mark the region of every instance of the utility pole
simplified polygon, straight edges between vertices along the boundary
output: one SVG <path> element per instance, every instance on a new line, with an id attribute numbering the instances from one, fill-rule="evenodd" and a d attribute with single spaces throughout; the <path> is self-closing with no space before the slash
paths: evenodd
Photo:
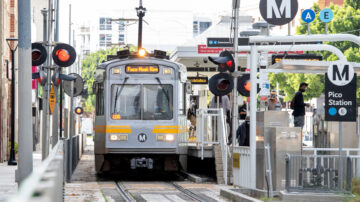
<path id="1" fill-rule="evenodd" d="M 18 107 L 21 114 L 18 121 L 18 129 L 19 133 L 18 137 L 19 161 L 18 168 L 16 171 L 16 181 L 21 184 L 25 178 L 31 174 L 33 166 L 33 159 L 32 152 L 33 148 L 32 125 L 32 105 L 31 84 L 32 80 L 31 57 L 31 5 L 29 0 L 18 0 L 18 43 L 19 51 L 18 92 L 18 97 L 19 103 Z"/>
<path id="2" fill-rule="evenodd" d="M 143 17 L 145 16 L 146 8 L 145 9 L 142 5 L 142 0 L 140 0 L 140 5 L 137 9 L 136 7 L 137 15 L 139 17 L 138 34 L 138 50 L 142 48 L 142 27 Z"/>
<path id="3" fill-rule="evenodd" d="M 235 69 L 234 74 L 237 75 L 238 71 L 238 33 L 239 35 L 238 28 L 238 22 L 239 14 L 240 0 L 233 0 L 234 18 L 234 61 Z M 238 78 L 236 75 L 234 78 L 233 103 L 233 110 L 232 129 L 232 139 L 233 145 L 235 145 L 236 129 L 237 131 L 238 123 L 238 107 L 237 98 L 238 100 L 237 83 Z"/>

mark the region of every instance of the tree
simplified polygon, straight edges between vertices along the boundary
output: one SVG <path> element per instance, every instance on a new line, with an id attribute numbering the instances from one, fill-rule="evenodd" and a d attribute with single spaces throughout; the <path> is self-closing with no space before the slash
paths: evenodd
<path id="1" fill-rule="evenodd" d="M 107 59 L 107 55 L 115 55 L 118 50 L 118 48 L 114 46 L 114 47 L 104 50 L 100 50 L 96 52 L 86 56 L 82 61 L 82 77 L 84 80 L 85 84 L 88 88 L 88 92 L 89 96 L 88 97 L 84 103 L 85 106 L 83 111 L 90 112 L 94 111 L 95 101 L 95 94 L 94 96 L 92 87 L 94 82 L 94 75 L 96 71 L 96 67 Z M 129 48 L 130 51 L 136 51 L 137 49 L 136 47 L 132 45 L 128 45 L 127 47 L 120 48 L 120 51 L 121 50 L 125 48 Z"/>
<path id="2" fill-rule="evenodd" d="M 305 101 L 319 96 L 323 93 L 324 87 L 324 75 L 304 74 L 271 74 L 269 77 L 272 87 L 278 83 L 281 90 L 282 88 L 286 94 L 285 101 L 291 100 L 294 94 L 298 89 L 300 82 L 305 82 L 309 83 L 309 87 L 304 96 Z M 345 33 L 353 34 L 359 36 L 360 32 L 360 0 L 345 0 L 345 1 L 342 7 L 330 5 L 330 8 L 333 12 L 335 17 L 332 21 L 328 23 L 328 34 Z M 351 42 L 326 42 L 325 44 L 333 45 L 343 51 L 348 61 L 353 62 L 360 62 L 360 56 L 358 45 Z M 317 16 L 314 21 L 310 25 L 310 30 L 311 34 L 325 34 L 325 23 L 321 22 Z M 339 59 L 336 56 L 330 52 L 324 51 L 322 52 L 313 52 L 323 56 L 323 60 L 328 61 L 334 61 Z M 307 24 L 301 20 L 301 24 L 297 28 L 297 34 L 307 34 Z M 318 4 L 314 3 L 313 9 L 318 16 L 319 14 L 321 10 Z"/>

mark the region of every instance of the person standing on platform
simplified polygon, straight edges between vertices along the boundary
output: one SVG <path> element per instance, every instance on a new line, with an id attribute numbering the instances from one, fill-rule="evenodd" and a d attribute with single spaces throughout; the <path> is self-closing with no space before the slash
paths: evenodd
<path id="1" fill-rule="evenodd" d="M 225 120 L 228 126 L 229 135 L 228 138 L 228 142 L 231 142 L 232 137 L 232 133 L 231 116 L 230 111 L 231 109 L 230 104 L 230 100 L 228 95 L 224 95 L 226 96 L 221 96 L 219 99 L 219 107 L 223 109 L 223 113 L 225 117 Z M 214 96 L 211 101 L 210 104 L 210 108 L 217 108 L 217 96 Z"/>
<path id="2" fill-rule="evenodd" d="M 305 119 L 305 107 L 310 107 L 310 104 L 306 103 L 304 103 L 303 92 L 305 92 L 307 88 L 308 84 L 304 82 L 302 82 L 299 87 L 299 91 L 295 94 L 291 102 L 291 108 L 294 110 L 292 114 L 294 117 L 294 126 L 303 128 Z"/>
<path id="3" fill-rule="evenodd" d="M 189 108 L 187 113 L 187 117 L 191 124 L 190 128 L 189 129 L 189 138 L 192 142 L 193 141 L 195 140 L 196 126 L 196 114 L 197 106 L 196 97 L 192 97 L 192 99 L 190 103 L 190 108 Z"/>

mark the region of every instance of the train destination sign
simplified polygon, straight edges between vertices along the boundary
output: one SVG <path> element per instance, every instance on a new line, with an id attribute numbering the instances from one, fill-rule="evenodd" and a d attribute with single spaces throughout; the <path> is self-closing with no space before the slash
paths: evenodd
<path id="1" fill-rule="evenodd" d="M 131 74 L 155 74 L 159 72 L 159 67 L 154 65 L 127 65 L 125 69 L 125 72 Z"/>
<path id="2" fill-rule="evenodd" d="M 187 78 L 191 83 L 192 84 L 208 84 L 208 77 L 189 77 Z"/>
<path id="3" fill-rule="evenodd" d="M 350 64 L 335 63 L 330 66 L 328 71 L 325 75 L 325 121 L 337 121 L 352 122 L 356 121 L 356 87 L 357 79 L 356 74 Z"/>

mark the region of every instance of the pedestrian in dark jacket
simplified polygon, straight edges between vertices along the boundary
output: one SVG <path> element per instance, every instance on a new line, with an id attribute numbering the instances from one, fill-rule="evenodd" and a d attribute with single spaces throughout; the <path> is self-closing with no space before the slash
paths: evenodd
<path id="1" fill-rule="evenodd" d="M 292 114 L 294 117 L 294 126 L 297 127 L 301 127 L 301 129 L 304 125 L 305 113 L 305 106 L 308 107 L 311 105 L 307 103 L 304 103 L 303 92 L 305 92 L 307 88 L 308 84 L 304 82 L 302 82 L 299 87 L 299 91 L 295 94 L 293 99 L 294 101 L 294 110 Z"/>

